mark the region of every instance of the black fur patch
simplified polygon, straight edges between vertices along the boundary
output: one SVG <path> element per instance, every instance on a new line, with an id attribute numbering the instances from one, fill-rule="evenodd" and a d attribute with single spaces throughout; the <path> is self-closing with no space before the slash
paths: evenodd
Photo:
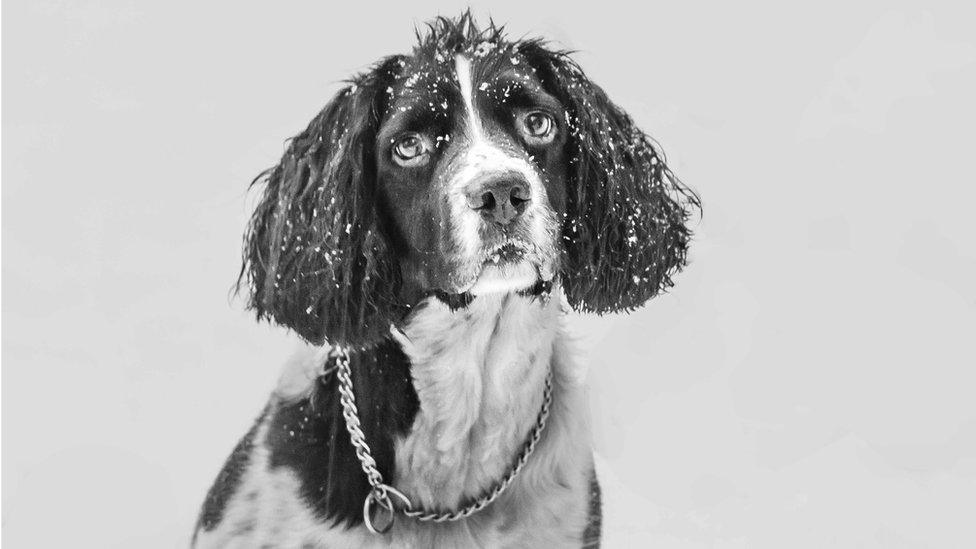
<path id="1" fill-rule="evenodd" d="M 197 523 L 196 530 L 210 531 L 221 521 L 227 504 L 232 496 L 236 493 L 240 485 L 242 477 L 250 462 L 250 457 L 254 444 L 254 440 L 258 427 L 269 411 L 267 406 L 257 418 L 251 428 L 237 444 L 223 466 L 214 483 L 208 492 L 200 513 Z"/>
<path id="2" fill-rule="evenodd" d="M 404 304 L 399 300 L 400 274 L 376 202 L 374 141 L 385 90 L 400 67 L 401 57 L 390 57 L 379 62 L 373 69 L 352 79 L 352 83 L 338 92 L 301 134 L 292 138 L 278 165 L 259 175 L 252 184 L 264 184 L 263 193 L 245 234 L 243 262 L 237 288 L 249 293 L 249 306 L 260 319 L 269 319 L 295 330 L 303 338 L 318 345 L 325 341 L 346 346 L 369 346 L 385 337 L 390 324 L 402 316 Z"/>
<path id="3" fill-rule="evenodd" d="M 583 535 L 583 549 L 596 549 L 600 546 L 600 542 L 602 530 L 602 496 L 601 489 L 594 469 L 591 473 L 589 497 L 589 513 L 588 522 Z"/>
<path id="4" fill-rule="evenodd" d="M 449 307 L 452 312 L 465 308 L 473 302 L 475 296 L 467 292 L 459 294 L 451 294 L 440 290 L 432 292 L 432 295 L 437 299 Z"/>
<path id="5" fill-rule="evenodd" d="M 270 456 L 270 468 L 287 467 L 295 473 L 301 482 L 301 497 L 318 518 L 351 527 L 361 523 L 363 503 L 369 491 L 369 485 L 354 452 L 342 417 L 336 376 L 332 372 L 323 377 L 309 397 L 281 406 L 274 412 L 266 441 Z M 396 342 L 388 339 L 374 348 L 352 354 L 350 365 L 362 427 L 380 471 L 388 483 L 394 481 L 394 438 L 407 432 L 419 409 L 419 401 L 411 380 L 409 361 Z"/>
<path id="6" fill-rule="evenodd" d="M 540 279 L 530 288 L 517 292 L 519 296 L 544 299 L 548 297 L 551 292 L 553 285 L 552 281 L 545 281 Z"/>

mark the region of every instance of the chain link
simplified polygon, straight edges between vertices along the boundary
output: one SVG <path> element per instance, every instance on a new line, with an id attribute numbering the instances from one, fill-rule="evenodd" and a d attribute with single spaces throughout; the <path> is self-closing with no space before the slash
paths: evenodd
<path id="1" fill-rule="evenodd" d="M 347 431 L 362 469 L 372 488 L 364 503 L 364 521 L 368 529 L 374 533 L 384 533 L 392 527 L 394 518 L 392 510 L 397 509 L 405 515 L 420 521 L 446 522 L 459 520 L 479 511 L 497 499 L 510 485 L 529 459 L 540 439 L 548 418 L 552 397 L 552 370 L 547 371 L 542 405 L 535 424 L 512 467 L 504 476 L 478 497 L 460 509 L 445 512 L 414 509 L 412 503 L 403 493 L 384 483 L 361 428 L 351 376 L 349 353 L 344 349 L 336 348 L 336 372 L 339 382 L 340 401 Z M 371 510 L 374 502 L 389 511 L 389 523 L 383 528 L 375 528 L 372 521 Z M 391 493 L 403 503 L 402 507 L 396 507 L 390 497 Z"/>

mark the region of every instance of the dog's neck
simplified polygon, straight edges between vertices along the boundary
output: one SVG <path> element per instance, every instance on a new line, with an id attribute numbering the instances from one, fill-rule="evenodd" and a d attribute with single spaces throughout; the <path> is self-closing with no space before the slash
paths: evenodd
<path id="1" fill-rule="evenodd" d="M 455 310 L 433 298 L 411 316 L 399 334 L 394 334 L 411 363 L 411 373 L 420 404 L 419 411 L 411 429 L 395 442 L 397 485 L 424 507 L 444 509 L 454 508 L 489 488 L 507 472 L 538 416 L 559 322 L 560 306 L 555 296 L 527 297 L 514 294 L 481 295 L 463 308 Z"/>

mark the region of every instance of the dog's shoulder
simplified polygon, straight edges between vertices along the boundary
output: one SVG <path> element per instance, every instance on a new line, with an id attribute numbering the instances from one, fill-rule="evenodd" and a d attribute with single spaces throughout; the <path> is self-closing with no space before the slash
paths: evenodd
<path id="1" fill-rule="evenodd" d="M 345 430 L 335 372 L 337 357 L 326 348 L 308 346 L 299 350 L 286 362 L 279 381 L 266 406 L 251 428 L 233 450 L 207 495 L 194 533 L 194 546 L 218 546 L 231 541 L 259 542 L 265 539 L 282 544 L 283 536 L 297 540 L 315 539 L 318 543 L 330 530 L 341 531 L 362 521 L 362 503 L 370 489 Z M 356 385 L 357 402 L 361 410 L 370 410 L 362 427 L 369 438 L 378 467 L 387 474 L 393 474 L 393 438 L 409 426 L 418 406 L 410 381 L 406 358 L 394 343 L 355 353 L 350 364 L 353 379 L 370 380 Z"/>
<path id="2" fill-rule="evenodd" d="M 254 422 L 252 426 L 236 445 L 222 467 L 217 477 L 206 496 L 198 518 L 194 537 L 195 541 L 198 532 L 212 530 L 222 521 L 226 507 L 231 499 L 237 493 L 247 471 L 251 464 L 259 427 L 269 415 L 270 403 L 261 413 Z"/>
<path id="3" fill-rule="evenodd" d="M 214 530 L 224 517 L 225 511 L 232 498 L 238 493 L 248 471 L 254 464 L 256 447 L 265 445 L 266 425 L 270 418 L 275 418 L 285 402 L 307 399 L 316 380 L 322 373 L 326 360 L 328 349 L 303 344 L 284 365 L 281 376 L 273 394 L 246 434 L 239 440 L 226 460 L 206 496 L 197 521 L 196 532 Z"/>

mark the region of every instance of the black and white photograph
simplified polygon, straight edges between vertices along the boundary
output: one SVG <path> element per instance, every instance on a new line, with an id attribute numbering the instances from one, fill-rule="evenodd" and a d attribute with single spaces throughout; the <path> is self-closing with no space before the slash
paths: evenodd
<path id="1" fill-rule="evenodd" d="M 10 0 L 0 10 L 1 128 L 0 540 L 5 547 L 152 548 L 976 548 L 976 255 L 976 8 L 963 2 L 694 3 L 556 2 L 177 2 Z"/>

